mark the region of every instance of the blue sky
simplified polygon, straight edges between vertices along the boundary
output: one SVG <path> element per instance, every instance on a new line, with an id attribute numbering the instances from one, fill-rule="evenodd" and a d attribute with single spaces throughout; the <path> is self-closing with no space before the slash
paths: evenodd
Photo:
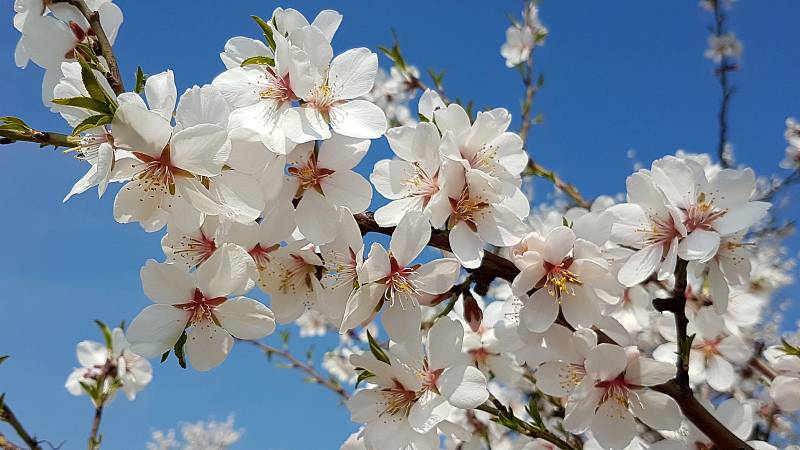
<path id="1" fill-rule="evenodd" d="M 0 353 L 13 356 L 0 370 L 0 389 L 31 431 L 55 443 L 66 441 L 65 449 L 84 447 L 92 415 L 88 399 L 69 396 L 62 384 L 75 362 L 74 347 L 81 339 L 99 339 L 92 318 L 114 323 L 132 319 L 148 302 L 141 291 L 138 270 L 147 258 L 161 258 L 158 235 L 147 235 L 136 225 L 116 225 L 112 216 L 113 191 L 99 201 L 92 191 L 62 206 L 61 199 L 85 168 L 57 151 L 25 143 L 0 147 L 0 191 L 2 199 L 0 278 Z M 714 151 L 717 137 L 716 118 L 720 92 L 709 61 L 703 58 L 710 16 L 694 2 L 620 0 L 615 2 L 545 1 L 540 15 L 552 33 L 537 55 L 537 66 L 544 71 L 546 83 L 534 107 L 544 113 L 544 124 L 533 128 L 528 150 L 540 162 L 575 182 L 588 197 L 621 191 L 632 166 L 626 152 L 634 148 L 638 160 L 646 162 L 681 148 L 696 152 Z M 149 74 L 172 68 L 180 90 L 207 82 L 224 69 L 217 55 L 228 38 L 235 35 L 258 36 L 249 15 L 269 16 L 274 6 L 293 6 L 312 18 L 322 8 L 339 9 L 345 20 L 334 41 L 334 51 L 390 44 L 392 28 L 399 34 L 406 58 L 421 68 L 446 69 L 445 85 L 449 96 L 473 99 L 478 107 L 506 107 L 517 114 L 521 89 L 517 73 L 506 68 L 499 54 L 509 13 L 519 15 L 521 1 L 427 1 L 408 0 L 401 3 L 296 1 L 284 4 L 250 1 L 220 2 L 139 2 L 119 0 L 126 19 L 115 47 L 129 86 L 138 64 Z M 151 431 L 213 416 L 222 419 L 232 412 L 246 432 L 238 448 L 303 450 L 336 448 L 356 428 L 335 396 L 319 387 L 303 384 L 301 374 L 271 367 L 255 349 L 240 344 L 221 368 L 202 374 L 155 361 L 155 381 L 132 403 L 120 397 L 109 407 L 103 425 L 105 449 L 142 449 Z M 761 174 L 774 173 L 783 155 L 785 117 L 800 116 L 800 47 L 796 45 L 796 19 L 800 14 L 800 3 L 789 0 L 762 1 L 737 1 L 730 25 L 745 45 L 741 72 L 732 75 L 738 90 L 732 102 L 730 139 L 740 160 Z M 37 68 L 15 69 L 12 54 L 18 35 L 11 25 L 11 0 L 5 0 L 0 17 L 0 115 L 17 115 L 39 129 L 67 130 L 60 118 L 49 113 L 39 102 L 41 71 Z M 360 168 L 367 173 L 375 162 L 388 156 L 388 147 L 383 139 L 375 142 Z M 312 341 L 320 350 L 335 345 L 331 339 L 294 341 L 299 352 Z M 790 241 L 793 255 L 799 250 L 796 237 Z M 783 293 L 797 297 L 797 288 Z M 786 211 L 796 218 L 798 209 Z"/>

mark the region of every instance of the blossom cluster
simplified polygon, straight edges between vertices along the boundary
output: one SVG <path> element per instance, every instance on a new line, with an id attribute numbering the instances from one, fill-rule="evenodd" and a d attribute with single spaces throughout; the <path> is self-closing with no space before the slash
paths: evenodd
<path id="1" fill-rule="evenodd" d="M 708 448 L 712 441 L 682 414 L 681 406 L 660 387 L 674 380 L 685 361 L 691 386 L 705 390 L 704 406 L 740 439 L 748 439 L 756 423 L 756 398 L 787 413 L 800 410 L 800 351 L 787 341 L 764 351 L 773 383 L 765 390 L 753 376 L 754 335 L 774 290 L 791 281 L 770 255 L 781 249 L 756 238 L 772 204 L 760 198 L 755 173 L 747 167 L 722 168 L 705 155 L 668 155 L 628 176 L 626 198 L 599 197 L 588 207 L 533 207 L 522 186 L 531 164 L 522 136 L 511 130 L 512 114 L 502 107 L 476 112 L 421 84 L 413 65 L 381 71 L 376 53 L 361 47 L 335 54 L 331 43 L 343 19 L 337 11 L 323 10 L 311 21 L 294 9 L 276 8 L 269 19 L 254 18 L 264 38 L 231 37 L 219 55 L 225 68 L 209 83 L 179 92 L 171 69 L 147 76 L 140 70 L 133 91 L 121 91 L 109 60 L 97 50 L 100 39 L 80 10 L 70 3 L 15 0 L 15 26 L 22 34 L 15 55 L 20 67 L 30 60 L 45 69 L 42 100 L 74 129 L 74 153 L 89 166 L 63 201 L 96 187 L 100 196 L 119 182 L 112 214 L 118 223 L 138 223 L 145 232 L 163 232 L 163 261 L 147 260 L 140 270 L 143 292 L 152 302 L 126 327 L 109 332 L 106 345 L 86 341 L 78 345 L 79 367 L 65 385 L 72 394 L 88 393 L 96 404 L 121 388 L 130 399 L 151 381 L 151 367 L 145 358 L 175 356 L 202 372 L 224 363 L 236 340 L 255 341 L 273 333 L 278 325 L 296 323 L 304 336 L 340 332 L 342 345 L 327 354 L 323 366 L 342 384 L 366 383 L 346 401 L 353 421 L 364 426 L 342 448 L 395 449 L 480 448 L 489 436 L 511 448 L 550 448 L 540 436 L 573 436 L 588 448 Z M 533 3 L 526 5 L 523 23 L 510 26 L 501 52 L 509 68 L 523 65 L 548 34 Z M 109 0 L 85 2 L 99 16 L 111 45 L 122 20 L 120 9 Z M 375 140 L 385 136 L 393 155 L 376 163 L 367 178 L 356 170 Z M 739 41 L 728 35 L 715 37 L 707 56 L 718 61 L 741 54 Z M 798 125 L 788 121 L 787 169 L 797 167 Z M 365 232 L 379 230 L 392 236 L 387 244 L 365 240 Z M 528 435 L 511 438 L 505 430 L 526 420 Z M 372 215 L 373 188 L 387 200 Z M 415 121 L 407 105 L 421 91 Z M 713 405 L 708 399 L 712 390 L 726 399 Z M 506 273 L 488 273 L 490 264 L 501 264 Z M 269 298 L 269 306 L 253 297 L 258 289 Z M 378 318 L 387 339 L 376 341 Z M 646 443 L 641 436 L 643 428 L 653 433 Z M 684 331 L 675 316 L 688 319 Z M 444 250 L 433 258 L 429 246 Z"/>

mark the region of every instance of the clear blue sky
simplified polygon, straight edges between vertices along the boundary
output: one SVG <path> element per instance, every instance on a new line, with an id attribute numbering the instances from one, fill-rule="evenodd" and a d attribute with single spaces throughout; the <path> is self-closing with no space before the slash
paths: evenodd
<path id="1" fill-rule="evenodd" d="M 112 218 L 113 191 L 98 201 L 93 191 L 62 205 L 61 200 L 85 167 L 52 149 L 39 149 L 31 143 L 0 147 L 0 186 L 2 253 L 0 267 L 0 353 L 13 355 L 0 369 L 0 389 L 30 429 L 55 443 L 66 440 L 65 449 L 84 448 L 92 415 L 88 399 L 71 397 L 62 386 L 75 363 L 74 348 L 80 340 L 99 337 L 91 319 L 99 318 L 111 323 L 132 319 L 148 302 L 141 291 L 138 269 L 148 257 L 161 258 L 158 235 L 146 235 L 137 225 L 119 226 Z M 574 0 L 548 1 L 542 5 L 542 21 L 552 30 L 545 47 L 538 51 L 537 66 L 544 70 L 546 83 L 535 104 L 546 120 L 532 131 L 529 150 L 537 160 L 577 183 L 587 196 L 621 192 L 632 165 L 625 155 L 632 148 L 643 163 L 681 148 L 696 152 L 713 151 L 717 140 L 716 117 L 720 92 L 709 61 L 703 58 L 710 16 L 694 0 L 589 2 Z M 115 47 L 129 86 L 137 64 L 150 73 L 174 69 L 179 90 L 208 82 L 224 68 L 217 56 L 228 38 L 235 35 L 258 36 L 249 15 L 269 16 L 274 6 L 293 6 L 312 18 L 319 9 L 335 8 L 345 16 L 333 44 L 337 53 L 358 45 L 373 48 L 391 42 L 391 29 L 398 31 L 407 59 L 422 68 L 445 69 L 448 95 L 474 99 L 478 106 L 508 107 L 516 116 L 521 89 L 516 72 L 505 68 L 499 50 L 507 24 L 506 13 L 518 15 L 522 2 L 465 0 L 382 2 L 297 1 L 284 4 L 250 1 L 218 1 L 166 2 L 119 0 L 126 18 Z M 334 450 L 356 427 L 331 393 L 302 383 L 299 373 L 273 368 L 252 348 L 240 344 L 222 367 L 204 375 L 155 361 L 155 381 L 132 403 L 120 397 L 109 408 L 103 426 L 106 450 L 142 449 L 152 429 L 166 429 L 181 421 L 236 415 L 237 425 L 247 429 L 238 449 Z M 800 114 L 800 51 L 796 33 L 800 2 L 740 0 L 735 6 L 731 26 L 744 44 L 743 71 L 732 76 L 739 89 L 732 103 L 731 136 L 739 160 L 764 173 L 774 172 L 783 156 L 784 118 Z M 6 0 L 0 18 L 0 115 L 17 115 L 40 129 L 67 130 L 62 120 L 39 104 L 41 71 L 33 66 L 22 72 L 13 65 L 13 51 L 18 35 L 11 25 L 11 0 Z M 385 139 L 375 142 L 360 169 L 368 172 L 375 161 L 389 156 Z M 334 345 L 331 339 L 316 342 L 318 350 Z M 795 254 L 798 247 L 796 238 L 790 241 Z M 784 294 L 797 296 L 800 291 L 792 289 Z"/>

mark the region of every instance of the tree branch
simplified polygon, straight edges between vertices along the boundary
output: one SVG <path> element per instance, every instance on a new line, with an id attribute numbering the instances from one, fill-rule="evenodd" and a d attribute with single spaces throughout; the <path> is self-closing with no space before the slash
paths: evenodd
<path id="1" fill-rule="evenodd" d="M 563 192 L 573 200 L 577 206 L 587 209 L 589 209 L 591 205 L 582 195 L 576 187 L 560 178 L 555 172 L 542 166 L 529 157 L 528 165 L 525 173 L 537 176 L 550 180 L 557 188 Z"/>
<path id="2" fill-rule="evenodd" d="M 266 356 L 277 355 L 287 360 L 292 368 L 298 369 L 304 372 L 317 383 L 329 389 L 337 395 L 344 401 L 349 400 L 349 394 L 343 387 L 323 376 L 311 365 L 299 360 L 287 350 L 280 349 L 264 343 L 256 341 L 246 341 L 260 349 Z"/>
<path id="3" fill-rule="evenodd" d="M 95 413 L 92 425 L 90 437 L 88 446 L 89 450 L 95 450 L 100 448 L 100 443 L 99 430 L 102 418 L 104 408 L 104 404 L 102 403 L 97 405 L 95 409 Z"/>
<path id="4" fill-rule="evenodd" d="M 17 434 L 30 449 L 31 450 L 42 450 L 42 448 L 39 444 L 38 440 L 27 431 L 15 415 L 6 402 L 1 400 L 0 396 L 0 420 L 9 424 L 14 429 Z"/>
<path id="5" fill-rule="evenodd" d="M 0 129 L 0 145 L 13 143 L 19 141 L 33 142 L 45 146 L 51 145 L 57 147 L 73 148 L 79 145 L 79 138 L 72 136 L 58 133 L 34 130 L 27 132 L 12 130 L 6 130 Z"/>

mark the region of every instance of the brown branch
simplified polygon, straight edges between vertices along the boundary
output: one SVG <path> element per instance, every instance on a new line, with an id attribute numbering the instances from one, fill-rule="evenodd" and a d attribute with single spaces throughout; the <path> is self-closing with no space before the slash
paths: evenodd
<path id="1" fill-rule="evenodd" d="M 349 400 L 349 394 L 343 387 L 324 377 L 311 365 L 300 360 L 290 353 L 288 350 L 280 349 L 264 343 L 256 341 L 246 341 L 258 347 L 266 356 L 277 355 L 287 360 L 291 366 L 304 372 L 317 383 L 327 388 L 336 394 L 344 401 Z"/>
<path id="2" fill-rule="evenodd" d="M 0 421 L 6 422 L 12 427 L 23 442 L 28 446 L 30 450 L 42 450 L 38 440 L 27 431 L 8 405 L 5 401 L 0 401 Z"/>
<path id="3" fill-rule="evenodd" d="M 4 130 L 0 129 L 0 145 L 13 143 L 19 141 L 33 142 L 45 146 L 51 145 L 55 147 L 59 147 L 72 148 L 79 145 L 79 139 L 76 137 L 59 133 L 31 130 L 27 132 L 11 130 Z"/>
<path id="4" fill-rule="evenodd" d="M 487 284 L 496 278 L 501 278 L 511 282 L 519 271 L 515 265 L 510 261 L 490 252 L 486 252 L 483 259 L 481 266 L 475 269 L 468 269 L 476 283 L 483 283 Z M 372 211 L 359 214 L 355 214 L 355 218 L 361 230 L 362 234 L 369 232 L 373 232 L 391 236 L 395 227 L 381 227 L 376 223 Z M 448 252 L 452 252 L 449 242 L 449 234 L 446 230 L 432 230 L 431 238 L 428 245 Z"/>
<path id="5" fill-rule="evenodd" d="M 125 90 L 117 61 L 111 44 L 101 24 L 100 15 L 98 11 L 92 11 L 87 5 L 84 0 L 55 0 L 58 2 L 65 2 L 77 8 L 80 12 L 87 20 L 97 39 L 97 42 L 109 68 L 109 72 L 105 75 L 113 91 L 118 95 L 126 91 Z"/>

